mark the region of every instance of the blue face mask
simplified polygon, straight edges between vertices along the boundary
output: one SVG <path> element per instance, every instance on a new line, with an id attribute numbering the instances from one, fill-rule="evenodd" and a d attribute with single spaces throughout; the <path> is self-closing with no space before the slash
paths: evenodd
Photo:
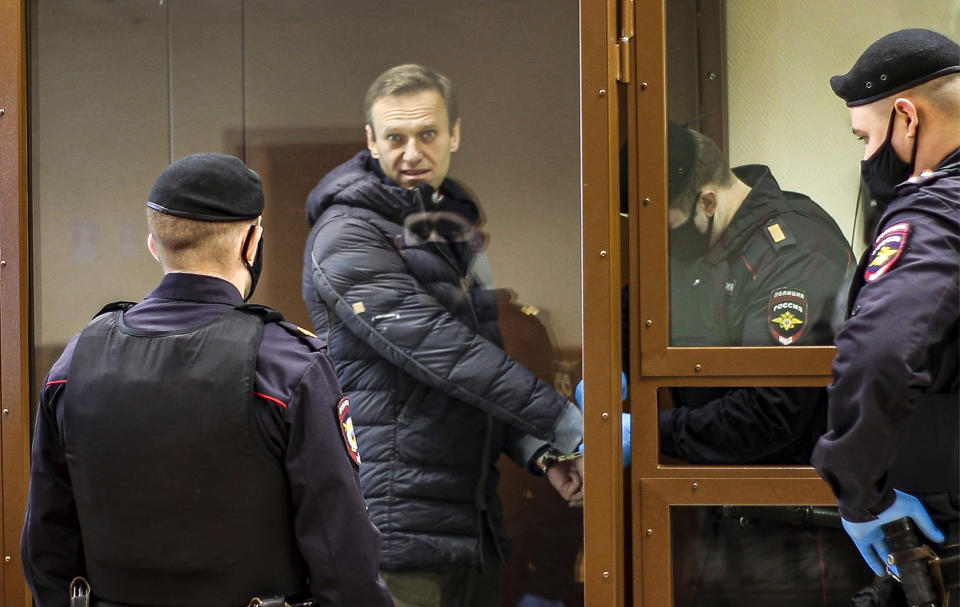
<path id="1" fill-rule="evenodd" d="M 900 160 L 891 143 L 896 110 L 892 109 L 885 140 L 872 156 L 861 162 L 861 175 L 872 197 L 883 208 L 896 197 L 896 186 L 907 180 L 913 174 L 919 133 L 919 126 L 915 135 L 911 159 L 910 163 Z"/>

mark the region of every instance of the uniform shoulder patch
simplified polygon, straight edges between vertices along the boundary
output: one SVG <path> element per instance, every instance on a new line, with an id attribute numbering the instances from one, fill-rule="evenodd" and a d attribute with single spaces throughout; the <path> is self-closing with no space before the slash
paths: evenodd
<path id="1" fill-rule="evenodd" d="M 902 256 L 908 244 L 911 227 L 910 222 L 899 222 L 888 227 L 882 231 L 876 239 L 871 250 L 869 261 L 864 271 L 864 280 L 869 283 L 878 280 L 893 268 Z"/>
<path id="2" fill-rule="evenodd" d="M 348 397 L 342 397 L 337 406 L 337 414 L 341 432 L 347 452 L 353 462 L 360 467 L 361 461 L 357 441 L 350 413 L 350 405 Z"/>
<path id="3" fill-rule="evenodd" d="M 286 321 L 283 321 L 278 323 L 287 333 L 295 337 L 300 341 L 308 345 L 312 350 L 317 351 L 322 350 L 326 348 L 326 342 L 318 337 L 315 333 L 297 325 Z"/>
<path id="4" fill-rule="evenodd" d="M 771 291 L 768 306 L 768 325 L 772 335 L 781 345 L 790 345 L 798 341 L 805 331 L 808 319 L 808 303 L 804 291 L 787 288 L 778 288 Z"/>

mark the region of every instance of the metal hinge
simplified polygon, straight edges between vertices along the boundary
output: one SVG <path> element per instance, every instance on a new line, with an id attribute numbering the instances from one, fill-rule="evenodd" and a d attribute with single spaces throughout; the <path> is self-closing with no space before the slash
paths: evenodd
<path id="1" fill-rule="evenodd" d="M 632 66 L 631 60 L 633 43 L 635 34 L 634 26 L 635 10 L 635 0 L 619 0 L 618 20 L 619 20 L 617 44 L 618 51 L 617 58 L 617 81 L 624 83 L 630 83 Z"/>

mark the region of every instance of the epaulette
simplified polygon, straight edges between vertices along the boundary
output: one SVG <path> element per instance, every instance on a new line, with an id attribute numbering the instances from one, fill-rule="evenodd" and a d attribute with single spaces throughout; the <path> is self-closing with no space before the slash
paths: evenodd
<path id="1" fill-rule="evenodd" d="M 925 171 L 917 176 L 911 177 L 897 187 L 897 194 L 901 195 L 914 193 L 936 181 L 945 177 L 953 177 L 960 176 L 960 162 L 942 167 L 935 171 Z"/>
<path id="2" fill-rule="evenodd" d="M 797 240 L 792 231 L 788 227 L 782 216 L 769 219 L 763 227 L 763 231 L 769 243 L 774 249 L 778 250 L 787 246 L 792 246 L 797 244 Z"/>
<path id="3" fill-rule="evenodd" d="M 92 317 L 95 318 L 103 314 L 119 310 L 125 312 L 135 305 L 135 302 L 123 301 L 115 301 L 105 305 Z"/>
<path id="4" fill-rule="evenodd" d="M 777 252 L 783 248 L 798 244 L 796 237 L 781 216 L 767 219 L 762 225 L 758 226 L 754 234 L 748 241 L 742 251 L 742 255 L 751 267 L 756 267 L 763 255 L 770 250 Z"/>
<path id="5" fill-rule="evenodd" d="M 239 311 L 250 313 L 261 318 L 264 323 L 277 323 L 285 321 L 282 313 L 267 306 L 256 304 L 245 304 L 235 308 Z"/>
<path id="6" fill-rule="evenodd" d="M 292 323 L 286 321 L 282 321 L 277 324 L 291 335 L 297 338 L 303 343 L 309 346 L 311 350 L 316 351 L 326 350 L 327 346 L 326 342 L 318 337 L 316 334 L 309 330 Z"/>
<path id="7" fill-rule="evenodd" d="M 286 332 L 308 346 L 312 351 L 326 350 L 326 343 L 311 331 L 303 328 L 293 323 L 286 321 L 280 312 L 267 306 L 256 304 L 245 304 L 236 308 L 239 311 L 250 313 L 261 318 L 264 323 L 274 323 Z"/>

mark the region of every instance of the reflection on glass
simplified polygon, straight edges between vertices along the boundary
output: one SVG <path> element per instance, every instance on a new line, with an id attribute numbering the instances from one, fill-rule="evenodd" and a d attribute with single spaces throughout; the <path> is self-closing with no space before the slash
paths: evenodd
<path id="1" fill-rule="evenodd" d="M 841 527 L 836 508 L 813 506 L 675 506 L 670 508 L 674 607 L 809 607 L 813 605 L 846 606 L 854 594 L 872 581 L 872 574 Z"/>
<path id="2" fill-rule="evenodd" d="M 783 191 L 767 166 L 753 165 L 730 168 L 718 145 L 700 133 L 672 122 L 668 126 L 670 209 L 671 345 L 736 346 L 815 345 L 831 344 L 834 327 L 841 313 L 840 297 L 854 260 L 848 243 L 831 217 L 805 195 Z"/>
<path id="3" fill-rule="evenodd" d="M 817 387 L 765 387 L 684 387 L 662 388 L 658 391 L 658 410 L 660 433 L 660 453 L 667 458 L 697 464 L 757 465 L 809 465 L 809 457 L 817 440 L 826 430 L 827 390 Z"/>
<path id="4" fill-rule="evenodd" d="M 955 35 L 960 7 L 954 0 L 930 0 L 905 13 L 900 0 L 877 0 L 868 5 L 822 1 L 772 4 L 763 0 L 673 0 L 663 3 L 666 19 L 667 119 L 695 131 L 693 147 L 671 134 L 669 173 L 671 245 L 671 344 L 678 346 L 760 346 L 829 344 L 834 300 L 842 310 L 845 293 L 843 240 L 847 239 L 859 255 L 870 232 L 856 225 L 855 213 L 860 186 L 859 163 L 862 148 L 851 135 L 848 114 L 830 93 L 828 79 L 848 66 L 837 64 L 837 57 L 856 57 L 871 42 L 892 31 L 908 27 L 921 27 Z M 720 153 L 719 163 L 700 157 L 712 144 Z M 735 167 L 731 176 L 722 165 Z"/>
<path id="5" fill-rule="evenodd" d="M 229 153 L 240 157 L 262 177 L 268 205 L 263 219 L 269 233 L 282 235 L 266 239 L 264 272 L 254 302 L 277 307 L 290 321 L 309 328 L 313 323 L 302 297 L 303 254 L 309 228 L 304 207 L 308 194 L 322 177 L 365 148 L 363 96 L 370 81 L 390 65 L 418 61 L 443 72 L 457 83 L 464 141 L 452 159 L 451 172 L 478 208 L 457 233 L 458 209 L 430 208 L 411 213 L 401 223 L 400 239 L 386 244 L 414 254 L 442 245 L 457 271 L 476 288 L 476 301 L 461 300 L 470 322 L 487 321 L 490 342 L 499 344 L 553 390 L 570 398 L 580 376 L 579 6 L 577 1 L 468 3 L 454 7 L 440 0 L 428 0 L 421 10 L 362 0 L 357 3 L 202 0 L 199 3 L 137 1 L 107 7 L 102 1 L 31 0 L 35 369 L 38 383 L 71 336 L 106 301 L 140 299 L 158 280 L 156 265 L 143 245 L 143 201 L 156 174 L 172 160 L 202 150 Z M 491 493 L 499 474 L 501 503 L 490 500 L 489 517 L 500 516 L 514 536 L 514 556 L 502 570 L 504 604 L 516 604 L 524 594 L 581 605 L 576 559 L 581 545 L 581 510 L 568 508 L 545 480 L 534 478 L 506 456 L 485 472 Z M 485 436 L 488 418 L 478 412 L 474 433 Z M 414 406 L 429 410 L 432 400 L 408 394 Z M 412 39 L 396 32 L 431 32 Z M 473 319 L 472 308 L 486 310 L 487 316 Z M 389 334 L 390 318 L 375 322 Z"/>

